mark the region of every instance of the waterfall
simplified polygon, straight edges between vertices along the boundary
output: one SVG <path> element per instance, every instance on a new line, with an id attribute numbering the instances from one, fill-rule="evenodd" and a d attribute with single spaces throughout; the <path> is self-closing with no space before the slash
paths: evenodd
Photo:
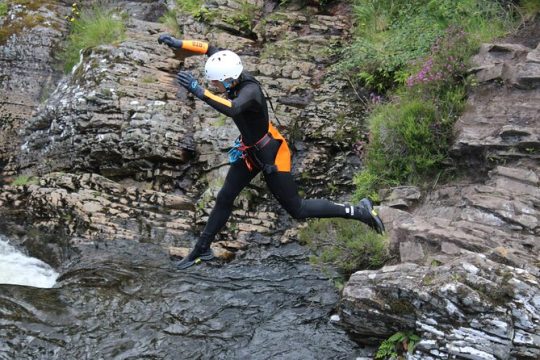
<path id="1" fill-rule="evenodd" d="M 49 288 L 53 287 L 58 276 L 57 272 L 47 264 L 40 260 L 26 255 L 21 252 L 13 246 L 9 244 L 8 239 L 0 234 L 0 284 L 7 284 L 22 285 L 43 288 Z"/>

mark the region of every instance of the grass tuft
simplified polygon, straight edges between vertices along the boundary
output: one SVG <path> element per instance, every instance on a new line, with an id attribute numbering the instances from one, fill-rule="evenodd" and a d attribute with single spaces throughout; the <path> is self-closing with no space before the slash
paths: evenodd
<path id="1" fill-rule="evenodd" d="M 22 176 L 18 176 L 16 179 L 15 178 L 11 184 L 13 186 L 22 186 L 27 185 L 38 184 L 38 179 L 33 176 L 21 175 Z"/>
<path id="2" fill-rule="evenodd" d="M 160 22 L 164 24 L 167 28 L 172 36 L 179 38 L 182 36 L 182 32 L 179 26 L 177 19 L 177 15 L 176 11 L 172 10 L 168 10 L 160 19 Z"/>
<path id="3" fill-rule="evenodd" d="M 307 227 L 300 230 L 299 237 L 301 242 L 308 245 L 315 255 L 311 259 L 313 264 L 320 266 L 324 268 L 330 266 L 338 269 L 341 273 L 347 277 L 354 272 L 358 270 L 376 268 L 381 267 L 388 258 L 387 251 L 386 238 L 376 233 L 360 222 L 348 219 L 317 219 L 309 222 Z"/>
<path id="4" fill-rule="evenodd" d="M 80 56 L 79 54 L 81 50 L 87 49 L 106 44 L 115 44 L 121 42 L 125 36 L 125 24 L 123 19 L 117 14 L 110 10 L 99 7 L 91 7 L 93 8 L 81 10 L 80 17 L 72 19 L 72 28 L 68 40 L 67 45 L 61 57 L 64 61 L 64 67 L 66 72 L 70 72 L 74 65 L 78 63 Z"/>

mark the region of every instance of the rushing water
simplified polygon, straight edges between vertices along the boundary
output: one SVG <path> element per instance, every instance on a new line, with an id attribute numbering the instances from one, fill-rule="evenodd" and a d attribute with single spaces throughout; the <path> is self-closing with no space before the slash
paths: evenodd
<path id="1" fill-rule="evenodd" d="M 55 284 L 58 274 L 47 264 L 38 259 L 31 257 L 25 255 L 10 244 L 6 238 L 0 235 L 0 284 L 9 284 L 22 285 L 43 288 L 51 288 Z"/>
<path id="2" fill-rule="evenodd" d="M 229 263 L 218 261 L 205 263 L 182 272 L 174 269 L 164 250 L 156 245 L 135 243 L 128 241 L 114 241 L 105 246 L 80 248 L 81 255 L 68 264 L 53 289 L 40 289 L 21 286 L 0 285 L 0 359 L 354 359 L 363 352 L 342 330 L 329 321 L 339 298 L 337 292 L 327 279 L 309 265 L 303 248 L 295 243 L 278 247 L 253 246 L 242 258 Z"/>

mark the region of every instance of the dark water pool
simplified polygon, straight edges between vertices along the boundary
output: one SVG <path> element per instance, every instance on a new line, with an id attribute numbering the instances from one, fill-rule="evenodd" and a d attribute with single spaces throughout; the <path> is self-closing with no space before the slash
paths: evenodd
<path id="1" fill-rule="evenodd" d="M 351 340 L 343 330 L 331 323 L 330 318 L 339 299 L 337 291 L 325 277 L 308 264 L 304 248 L 296 244 L 266 247 L 254 246 L 240 259 L 227 263 L 217 261 L 203 264 L 183 272 L 174 269 L 164 250 L 160 246 L 122 241 L 115 241 L 106 246 L 82 248 L 82 255 L 67 264 L 55 287 L 46 289 L 0 284 L 0 359 L 354 359 L 364 351 Z"/>

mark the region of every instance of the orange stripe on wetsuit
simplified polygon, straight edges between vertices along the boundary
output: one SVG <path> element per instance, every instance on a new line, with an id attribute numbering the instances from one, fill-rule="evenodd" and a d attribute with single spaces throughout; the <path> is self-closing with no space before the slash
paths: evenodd
<path id="1" fill-rule="evenodd" d="M 232 102 L 219 96 L 214 94 L 208 90 L 206 90 L 205 89 L 204 94 L 205 97 L 230 108 L 232 107 Z"/>
<path id="2" fill-rule="evenodd" d="M 286 141 L 276 128 L 270 123 L 268 132 L 272 135 L 273 138 L 277 140 L 281 140 L 281 144 L 278 150 L 275 160 L 275 164 L 279 172 L 291 172 L 291 154 L 290 150 Z"/>

